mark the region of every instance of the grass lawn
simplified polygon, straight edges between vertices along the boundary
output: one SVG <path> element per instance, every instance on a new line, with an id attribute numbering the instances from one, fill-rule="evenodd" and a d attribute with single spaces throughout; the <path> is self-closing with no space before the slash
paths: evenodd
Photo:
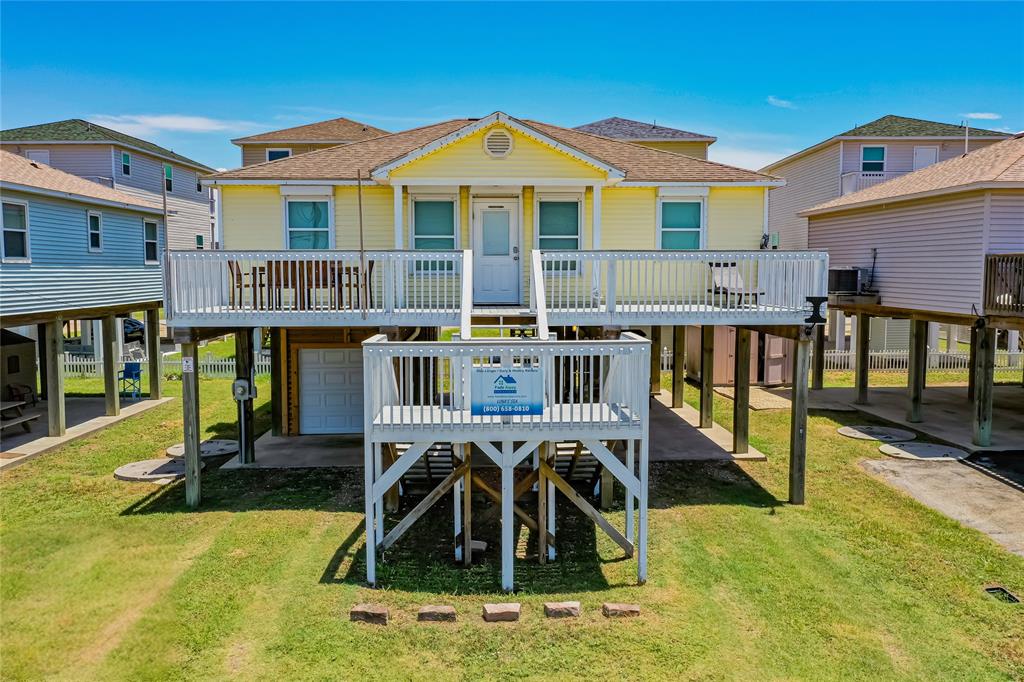
<path id="1" fill-rule="evenodd" d="M 862 472 L 857 461 L 879 456 L 875 444 L 838 437 L 836 425 L 862 420 L 847 413 L 814 413 L 809 422 L 807 506 L 786 506 L 788 413 L 769 411 L 751 413 L 751 440 L 771 461 L 738 465 L 655 465 L 651 477 L 650 583 L 634 586 L 636 565 L 560 500 L 560 559 L 542 568 L 533 557 L 533 537 L 523 544 L 516 572 L 525 614 L 519 624 L 482 624 L 480 604 L 500 599 L 496 524 L 477 529 L 492 544 L 483 562 L 466 571 L 450 562 L 450 505 L 437 508 L 394 548 L 378 571 L 385 590 L 363 588 L 362 476 L 360 471 L 205 472 L 201 512 L 185 511 L 181 485 L 163 487 L 114 481 L 110 473 L 119 464 L 156 455 L 181 438 L 180 402 L 174 401 L 9 471 L 0 479 L 0 657 L 3 679 L 345 679 L 525 677 L 658 679 L 850 679 L 991 680 L 1024 678 L 1024 605 L 1006 605 L 982 593 L 984 584 L 996 581 L 1024 594 L 1024 559 L 1009 554 L 981 534 L 934 513 Z M 207 437 L 233 437 L 235 415 L 227 380 L 204 380 L 202 421 Z M 347 609 L 364 600 L 390 605 L 395 623 L 386 628 L 349 623 Z M 414 609 L 427 603 L 452 603 L 461 614 L 458 624 L 417 625 Z M 578 598 L 585 612 L 577 621 L 544 621 L 542 602 Z M 632 621 L 607 622 L 598 611 L 603 601 L 639 602 L 644 615 Z M 268 425 L 268 386 L 262 384 L 257 415 L 263 428 Z M 718 419 L 729 427 L 730 403 L 716 395 Z M 180 395 L 180 383 L 168 382 L 167 394 Z M 622 523 L 622 509 L 608 512 L 617 525 Z"/>

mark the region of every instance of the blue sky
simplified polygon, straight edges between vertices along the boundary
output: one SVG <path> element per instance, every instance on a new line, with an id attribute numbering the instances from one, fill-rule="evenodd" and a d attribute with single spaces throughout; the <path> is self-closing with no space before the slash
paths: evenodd
<path id="1" fill-rule="evenodd" d="M 753 168 L 887 113 L 957 123 L 975 113 L 974 125 L 1018 132 L 1024 123 L 1024 4 L 909 3 L 529 4 L 125 3 L 3 3 L 0 27 L 0 123 L 5 128 L 73 117 L 90 119 L 135 134 L 218 168 L 238 166 L 239 154 L 229 138 L 344 115 L 394 131 L 452 117 L 485 115 L 495 110 L 568 126 L 617 115 L 719 136 L 710 158 Z"/>

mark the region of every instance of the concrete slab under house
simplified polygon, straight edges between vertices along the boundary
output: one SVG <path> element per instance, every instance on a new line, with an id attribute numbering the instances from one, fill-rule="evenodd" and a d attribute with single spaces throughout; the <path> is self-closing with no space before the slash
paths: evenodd
<path id="1" fill-rule="evenodd" d="M 443 497 L 453 496 L 452 554 L 466 566 L 473 560 L 474 493 L 492 500 L 500 508 L 502 588 L 515 589 L 515 522 L 535 530 L 538 562 L 558 560 L 557 496 L 572 503 L 636 562 L 638 583 L 647 580 L 647 465 L 659 448 L 651 433 L 654 421 L 679 432 L 693 448 L 737 458 L 759 456 L 749 447 L 748 404 L 752 334 L 768 334 L 792 340 L 793 393 L 789 499 L 803 504 L 809 346 L 826 294 L 827 256 L 821 252 L 762 250 L 768 192 L 782 183 L 773 177 L 655 148 L 497 113 L 482 118 L 458 119 L 226 171 L 204 180 L 221 191 L 224 250 L 168 254 L 167 320 L 182 348 L 187 503 L 201 505 L 196 347 L 202 339 L 235 330 L 240 449 L 236 467 L 258 466 L 262 451 L 254 439 L 251 389 L 256 337 L 270 349 L 274 457 L 304 459 L 316 453 L 282 441 L 303 436 L 336 440 L 336 464 L 352 463 L 353 446 L 363 448 L 368 584 L 377 585 L 376 561 Z M 733 434 L 715 429 L 712 411 L 716 327 L 733 327 L 735 399 Z M 668 345 L 680 359 L 687 343 L 686 326 L 698 328 L 701 408 L 691 414 L 683 404 L 685 369 L 679 361 L 664 405 L 651 399 L 661 388 L 661 347 Z M 598 508 L 610 505 L 618 489 L 627 509 L 622 527 L 613 526 Z M 398 496 L 409 496 L 413 507 L 401 521 L 386 523 L 385 511 L 398 510 Z M 515 501 L 535 495 L 536 514 L 526 512 Z M 479 475 L 483 468 L 498 469 L 498 482 Z"/>

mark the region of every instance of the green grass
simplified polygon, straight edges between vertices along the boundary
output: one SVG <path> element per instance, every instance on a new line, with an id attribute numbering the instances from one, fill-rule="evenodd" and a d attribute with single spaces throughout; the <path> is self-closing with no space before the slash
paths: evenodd
<path id="1" fill-rule="evenodd" d="M 914 502 L 863 472 L 858 461 L 879 456 L 875 444 L 837 437 L 836 426 L 864 418 L 840 413 L 813 414 L 810 420 L 806 507 L 786 506 L 788 413 L 762 410 L 751 414 L 752 444 L 769 455 L 768 463 L 654 465 L 651 474 L 650 581 L 636 587 L 634 562 L 559 501 L 560 560 L 543 567 L 533 559 L 533 537 L 515 568 L 525 615 L 518 624 L 486 625 L 478 617 L 482 602 L 507 598 L 499 593 L 498 526 L 477 528 L 490 547 L 483 561 L 468 570 L 451 565 L 449 497 L 397 544 L 380 568 L 381 591 L 364 588 L 361 471 L 204 472 L 202 510 L 186 511 L 181 485 L 164 487 L 115 481 L 110 472 L 122 463 L 155 456 L 181 438 L 181 402 L 174 401 L 6 472 L 0 482 L 0 654 L 4 679 L 147 680 L 182 679 L 351 679 L 523 677 L 667 679 L 1003 680 L 1024 678 L 1024 610 L 984 595 L 981 587 L 993 581 L 1024 594 L 1024 562 L 982 536 Z M 227 380 L 201 382 L 204 437 L 234 437 L 235 412 Z M 366 600 L 390 606 L 395 622 L 386 628 L 349 623 L 348 608 Z M 417 625 L 414 610 L 427 603 L 452 603 L 461 614 L 458 624 Z M 573 622 L 544 621 L 543 601 L 578 598 L 585 614 Z M 639 602 L 644 614 L 634 621 L 608 622 L 598 612 L 603 601 Z M 716 416 L 728 428 L 731 403 L 716 395 Z M 266 383 L 256 409 L 262 429 L 268 424 Z M 180 395 L 180 383 L 168 382 L 167 394 Z M 608 512 L 621 525 L 622 508 Z"/>

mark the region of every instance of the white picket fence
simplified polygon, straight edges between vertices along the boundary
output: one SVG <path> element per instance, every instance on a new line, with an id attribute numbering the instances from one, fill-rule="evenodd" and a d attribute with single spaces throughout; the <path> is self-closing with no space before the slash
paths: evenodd
<path id="1" fill-rule="evenodd" d="M 898 372 L 907 370 L 909 362 L 909 350 L 869 351 L 869 371 Z M 928 353 L 928 369 L 936 370 L 967 373 L 970 359 L 968 352 L 959 352 L 949 353 L 939 351 Z M 850 350 L 826 350 L 824 370 L 829 371 L 853 370 L 855 366 L 855 352 Z M 996 370 L 1024 369 L 1024 353 L 997 350 L 995 354 L 995 366 Z M 661 356 L 661 367 L 663 371 L 670 371 L 673 367 L 673 353 L 671 348 L 664 347 Z"/>
<path id="2" fill-rule="evenodd" d="M 91 357 L 64 354 L 64 370 L 65 376 L 87 377 L 102 376 L 103 370 L 102 361 Z M 233 358 L 218 358 L 208 353 L 204 358 L 200 358 L 198 366 L 199 375 L 209 377 L 235 377 L 235 362 Z M 181 374 L 181 359 L 179 354 L 173 357 L 161 356 L 161 375 Z M 255 362 L 255 371 L 257 375 L 270 373 L 271 362 L 269 357 L 257 355 Z M 125 358 L 117 363 L 117 370 L 123 369 L 126 362 L 137 362 L 142 364 L 144 372 L 148 366 L 147 359 Z"/>

